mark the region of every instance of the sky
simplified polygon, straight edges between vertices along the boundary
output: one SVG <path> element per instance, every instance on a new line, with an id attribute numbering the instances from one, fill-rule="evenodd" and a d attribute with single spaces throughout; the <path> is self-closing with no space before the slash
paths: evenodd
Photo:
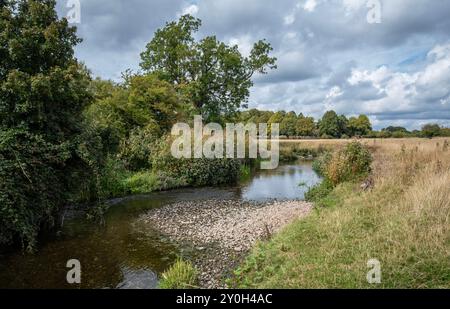
<path id="1" fill-rule="evenodd" d="M 450 127 L 450 0 L 167 0 L 57 0 L 57 10 L 61 17 L 73 12 L 68 6 L 80 1 L 80 23 L 74 24 L 78 29 L 78 35 L 84 40 L 76 49 L 76 57 L 90 68 L 94 76 L 120 81 L 121 73 L 128 69 L 138 72 L 141 53 L 157 29 L 187 13 L 202 19 L 202 26 L 196 37 L 200 39 L 209 35 L 215 35 L 221 40 L 229 44 L 236 44 L 244 55 L 248 54 L 254 42 L 264 38 L 272 44 L 274 56 L 278 58 L 278 69 L 266 75 L 255 76 L 248 107 L 264 110 L 286 110 L 320 118 L 328 109 L 349 116 L 368 114 L 376 130 L 390 125 L 403 126 L 411 130 L 431 122 Z"/>

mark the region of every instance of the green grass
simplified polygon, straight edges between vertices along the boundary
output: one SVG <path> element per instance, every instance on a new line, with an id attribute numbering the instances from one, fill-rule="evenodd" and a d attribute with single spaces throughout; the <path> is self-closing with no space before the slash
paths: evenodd
<path id="1" fill-rule="evenodd" d="M 354 194 L 354 184 L 348 183 L 337 186 L 328 199 L 328 208 L 321 208 L 306 219 L 298 221 L 290 225 L 268 242 L 260 243 L 236 272 L 234 278 L 230 281 L 234 287 L 243 288 L 450 288 L 450 273 L 449 256 L 444 252 L 423 251 L 418 252 L 412 247 L 396 247 L 395 233 L 402 235 L 400 218 L 393 218 L 388 222 L 376 215 L 377 209 L 367 207 L 365 194 Z M 368 259 L 376 258 L 381 261 L 382 281 L 381 285 L 370 285 L 366 279 Z M 387 225 L 398 226 L 388 230 Z"/>
<path id="2" fill-rule="evenodd" d="M 197 288 L 198 275 L 197 271 L 191 263 L 178 259 L 167 271 L 162 274 L 162 277 L 159 283 L 159 288 L 164 289 L 188 289 Z"/>

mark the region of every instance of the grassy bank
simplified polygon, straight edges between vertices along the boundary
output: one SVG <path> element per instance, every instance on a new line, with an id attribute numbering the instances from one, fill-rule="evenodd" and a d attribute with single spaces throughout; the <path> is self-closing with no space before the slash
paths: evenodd
<path id="1" fill-rule="evenodd" d="M 372 189 L 362 191 L 360 182 L 344 182 L 339 185 L 316 202 L 327 207 L 318 207 L 316 212 L 308 218 L 290 225 L 268 242 L 259 244 L 236 272 L 233 284 L 239 287 L 266 288 L 441 288 L 450 288 L 450 149 L 445 139 L 426 140 L 413 139 L 409 140 L 366 140 L 362 141 L 372 150 L 373 159 L 371 178 L 374 185 Z M 367 263 L 369 259 L 378 259 L 381 264 L 382 280 L 380 285 L 369 285 L 366 279 L 368 270 Z M 307 141 L 302 146 L 314 147 L 314 141 Z M 334 145 L 341 146 L 343 141 L 337 141 Z"/>

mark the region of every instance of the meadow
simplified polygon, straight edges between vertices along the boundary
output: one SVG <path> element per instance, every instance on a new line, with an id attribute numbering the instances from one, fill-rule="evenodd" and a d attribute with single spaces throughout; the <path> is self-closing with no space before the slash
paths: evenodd
<path id="1" fill-rule="evenodd" d="M 230 283 L 237 287 L 250 288 L 450 288 L 450 152 L 448 139 L 443 138 L 429 139 L 406 139 L 361 139 L 361 143 L 367 146 L 373 157 L 370 174 L 364 182 L 369 186 L 362 186 L 362 181 L 347 181 L 339 184 L 328 194 L 315 201 L 315 212 L 307 218 L 291 224 L 269 241 L 260 243 L 236 272 Z M 322 148 L 336 151 L 348 144 L 350 140 L 287 140 L 281 147 L 316 150 Z M 368 284 L 367 274 L 370 269 L 367 264 L 370 259 L 379 260 L 381 268 L 381 284 Z"/>

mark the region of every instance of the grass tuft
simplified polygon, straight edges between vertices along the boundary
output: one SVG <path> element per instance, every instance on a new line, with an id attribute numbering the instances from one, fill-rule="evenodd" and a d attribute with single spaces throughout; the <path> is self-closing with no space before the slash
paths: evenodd
<path id="1" fill-rule="evenodd" d="M 159 288 L 164 289 L 188 289 L 197 288 L 198 272 L 190 262 L 183 261 L 182 259 L 178 259 L 169 269 L 162 274 L 162 277 L 159 283 Z"/>

